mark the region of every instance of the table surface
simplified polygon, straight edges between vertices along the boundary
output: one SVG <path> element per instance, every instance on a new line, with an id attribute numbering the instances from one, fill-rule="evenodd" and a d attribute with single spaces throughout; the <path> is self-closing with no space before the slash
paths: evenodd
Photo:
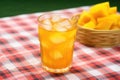
<path id="1" fill-rule="evenodd" d="M 68 73 L 60 74 L 55 74 L 47 72 L 41 68 L 41 53 L 38 39 L 37 28 L 37 19 L 39 15 L 43 14 L 41 11 L 41 13 L 37 13 L 21 15 L 10 17 L 1 18 L 0 21 L 0 80 L 120 80 L 120 46 L 113 47 L 109 48 L 98 48 L 88 47 L 77 42 L 75 42 L 74 53 L 72 67 Z M 90 7 L 86 6 L 83 6 L 85 7 L 81 7 L 68 9 L 53 11 L 51 12 L 57 13 L 66 14 L 70 16 L 74 15 L 74 14 L 82 12 L 84 9 L 88 9 Z"/>

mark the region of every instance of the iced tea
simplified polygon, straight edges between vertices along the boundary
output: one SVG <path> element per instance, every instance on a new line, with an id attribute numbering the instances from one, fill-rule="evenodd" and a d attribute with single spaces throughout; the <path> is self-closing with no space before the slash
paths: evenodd
<path id="1" fill-rule="evenodd" d="M 46 18 L 45 15 L 43 15 L 37 19 L 39 20 L 39 24 L 38 29 L 39 37 L 41 52 L 41 57 L 43 68 L 45 68 L 47 71 L 57 73 L 62 73 L 68 71 L 71 65 L 73 55 L 73 51 L 74 41 L 76 33 L 76 27 L 72 25 L 71 21 L 69 19 L 61 17 L 62 16 L 57 15 L 47 14 L 47 16 Z M 42 19 L 41 17 L 43 16 L 44 16 Z M 53 21 L 52 19 L 53 17 Z"/>

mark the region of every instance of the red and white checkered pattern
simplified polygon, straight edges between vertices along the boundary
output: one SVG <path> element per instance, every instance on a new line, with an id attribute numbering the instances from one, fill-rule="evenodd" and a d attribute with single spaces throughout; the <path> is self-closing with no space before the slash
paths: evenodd
<path id="1" fill-rule="evenodd" d="M 72 67 L 68 73 L 60 74 L 55 74 L 44 71 L 41 66 L 41 57 L 39 44 L 37 30 L 37 20 L 38 16 L 39 16 L 45 12 L 41 13 L 37 13 L 21 15 L 16 16 L 12 17 L 8 17 L 2 18 L 0 20 L 0 80 L 120 80 L 120 46 L 109 48 L 94 48 L 88 47 L 78 43 L 79 42 L 75 42 L 74 54 Z M 87 7 L 81 7 L 69 9 L 53 11 L 52 12 L 56 13 L 60 13 L 65 14 L 69 16 L 82 12 L 84 9 L 88 9 L 89 7 L 85 6 Z"/>

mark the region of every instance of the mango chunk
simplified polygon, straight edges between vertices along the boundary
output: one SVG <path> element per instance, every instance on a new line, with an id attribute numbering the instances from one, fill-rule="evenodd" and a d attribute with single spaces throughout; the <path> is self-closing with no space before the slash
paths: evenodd
<path id="1" fill-rule="evenodd" d="M 111 27 L 113 23 L 113 21 L 103 21 L 97 24 L 95 29 L 100 30 L 109 30 Z"/>
<path id="2" fill-rule="evenodd" d="M 90 12 L 86 11 L 83 11 L 82 14 L 81 14 L 79 19 L 78 20 L 78 24 L 83 25 L 89 22 L 90 21 L 96 22 L 92 15 L 88 13 Z"/>
<path id="3" fill-rule="evenodd" d="M 109 14 L 116 14 L 117 12 L 117 7 L 113 7 L 109 8 Z"/>
<path id="4" fill-rule="evenodd" d="M 116 30 L 120 29 L 120 14 L 118 13 L 117 12 L 117 8 L 116 6 L 110 7 L 110 6 L 109 2 L 104 2 L 102 3 L 96 4 L 90 7 L 90 9 L 86 11 L 84 11 L 81 13 L 79 18 L 78 19 L 78 24 L 82 26 L 81 27 L 87 28 L 89 29 L 104 30 Z"/>
<path id="5" fill-rule="evenodd" d="M 118 26 L 120 29 L 120 14 L 118 17 Z"/>
<path id="6" fill-rule="evenodd" d="M 120 20 L 118 23 L 118 27 L 120 28 Z"/>
<path id="7" fill-rule="evenodd" d="M 112 25 L 111 30 L 119 30 L 120 28 L 117 26 L 113 26 Z"/>
<path id="8" fill-rule="evenodd" d="M 90 9 L 90 15 L 91 13 L 94 17 L 95 18 L 107 16 L 109 14 L 108 11 L 110 7 L 109 4 L 109 2 L 104 2 L 99 4 L 93 5 Z"/>
<path id="9" fill-rule="evenodd" d="M 96 25 L 93 21 L 89 21 L 89 22 L 83 25 L 84 28 L 93 29 L 94 29 Z"/>
<path id="10" fill-rule="evenodd" d="M 109 21 L 113 22 L 114 25 L 117 25 L 118 23 L 118 21 L 119 15 L 115 14 L 111 15 L 105 17 L 99 18 L 97 20 L 98 23 L 105 21 Z"/>

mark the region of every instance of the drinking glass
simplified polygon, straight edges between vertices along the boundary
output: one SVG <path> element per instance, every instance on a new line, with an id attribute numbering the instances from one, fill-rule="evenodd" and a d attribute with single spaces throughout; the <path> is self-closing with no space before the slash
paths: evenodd
<path id="1" fill-rule="evenodd" d="M 39 15 L 38 22 L 38 33 L 40 45 L 41 57 L 42 67 L 46 70 L 50 72 L 57 73 L 61 73 L 68 72 L 71 66 L 73 55 L 74 44 L 76 33 L 76 26 L 74 26 L 71 20 L 67 15 L 61 14 L 49 13 L 45 13 L 47 14 L 44 14 L 40 16 Z"/>

